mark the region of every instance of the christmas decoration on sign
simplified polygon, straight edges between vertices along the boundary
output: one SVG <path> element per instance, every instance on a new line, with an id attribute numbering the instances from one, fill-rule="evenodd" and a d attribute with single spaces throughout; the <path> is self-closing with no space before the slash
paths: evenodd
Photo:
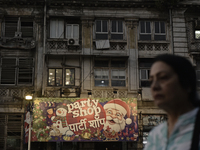
<path id="1" fill-rule="evenodd" d="M 54 98 L 37 98 L 34 102 L 33 116 L 33 120 L 32 141 L 51 142 L 68 142 L 72 141 L 76 142 L 83 141 L 137 141 L 138 137 L 138 129 L 137 106 L 137 99 L 126 98 L 120 99 L 90 99 L 86 98 L 82 99 L 70 99 L 62 98 L 58 99 Z"/>
<path id="2" fill-rule="evenodd" d="M 38 141 L 45 142 L 50 140 L 51 138 L 51 136 L 49 136 L 50 128 L 49 130 L 48 125 L 46 121 L 46 116 L 47 115 L 43 114 L 43 110 L 41 110 L 40 106 L 38 102 L 38 100 L 35 104 L 34 102 L 33 117 L 33 125 L 32 129 L 33 127 L 32 136 L 32 141 Z"/>

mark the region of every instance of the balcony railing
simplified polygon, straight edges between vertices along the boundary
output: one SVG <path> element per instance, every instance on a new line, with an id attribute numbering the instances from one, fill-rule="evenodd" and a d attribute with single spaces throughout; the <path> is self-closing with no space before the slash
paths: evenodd
<path id="1" fill-rule="evenodd" d="M 93 90 L 93 97 L 96 98 L 114 98 L 114 96 L 118 97 L 119 98 L 126 98 L 127 96 L 127 91 L 123 90 L 119 90 L 116 95 L 114 95 L 113 90 Z"/>
<path id="2" fill-rule="evenodd" d="M 108 50 L 117 51 L 115 50 L 119 51 L 123 51 L 127 50 L 127 42 L 125 41 L 119 41 L 121 42 L 113 41 L 109 41 L 109 49 L 107 45 L 105 49 L 104 49 L 102 45 L 102 49 L 98 49 L 95 42 L 93 42 L 93 49 L 96 50 Z"/>
<path id="3" fill-rule="evenodd" d="M 47 42 L 46 53 L 49 54 L 53 54 L 53 53 L 57 54 L 61 54 L 69 52 L 77 52 L 81 51 L 81 45 L 70 45 L 69 46 L 68 41 L 64 40 L 60 41 L 48 40 Z"/>
<path id="4" fill-rule="evenodd" d="M 138 43 L 138 47 L 139 55 L 149 55 L 153 54 L 157 55 L 155 54 L 168 53 L 169 51 L 169 45 L 171 44 L 167 43 L 162 43 L 158 42 L 160 43 L 155 42 L 157 43 L 151 43 L 153 42 L 149 43 L 148 43 L 140 42 L 142 43 Z"/>
<path id="5" fill-rule="evenodd" d="M 30 87 L 31 88 L 27 87 L 28 88 L 24 87 L 26 88 L 21 88 L 17 87 L 19 88 L 0 88 L 0 96 L 2 96 L 6 97 L 6 96 L 8 97 L 12 96 L 21 97 L 25 97 L 25 95 L 31 94 L 31 93 L 34 89 Z"/>

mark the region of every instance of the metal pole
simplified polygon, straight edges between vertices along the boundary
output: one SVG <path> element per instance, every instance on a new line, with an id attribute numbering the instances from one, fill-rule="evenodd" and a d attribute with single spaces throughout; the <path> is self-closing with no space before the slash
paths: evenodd
<path id="1" fill-rule="evenodd" d="M 29 131 L 28 144 L 28 150 L 31 150 L 31 129 L 32 115 L 31 111 L 33 111 L 31 109 L 30 102 L 29 100 L 29 108 L 30 116 L 29 127 Z"/>
<path id="2" fill-rule="evenodd" d="M 44 30 L 43 35 L 44 33 L 43 38 L 43 53 L 42 54 L 43 58 L 42 62 L 43 60 L 42 64 L 43 62 L 42 68 L 43 66 L 43 70 L 45 69 L 45 60 L 46 46 L 46 12 L 47 8 L 46 4 L 47 6 L 46 0 L 45 0 L 44 11 L 44 21 L 43 32 Z M 45 80 L 42 81 L 42 95 L 44 95 Z M 45 71 L 44 71 L 43 71 L 42 76 L 42 77 L 44 80 L 46 73 L 45 75 Z"/>

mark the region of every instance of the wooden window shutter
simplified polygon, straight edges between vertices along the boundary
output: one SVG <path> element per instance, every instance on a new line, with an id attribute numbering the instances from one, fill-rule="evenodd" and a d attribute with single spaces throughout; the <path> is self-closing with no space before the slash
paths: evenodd
<path id="1" fill-rule="evenodd" d="M 25 18 L 21 18 L 21 27 L 22 37 L 33 37 L 33 20 L 31 19 Z"/>
<path id="2" fill-rule="evenodd" d="M 16 58 L 2 58 L 2 63 L 1 78 L 1 84 L 15 84 L 16 70 Z"/>
<path id="3" fill-rule="evenodd" d="M 18 17 L 8 17 L 10 18 L 5 18 L 5 37 L 14 37 L 15 35 L 15 33 L 17 30 Z"/>
<path id="4" fill-rule="evenodd" d="M 18 84 L 32 84 L 33 78 L 33 58 L 19 58 L 19 65 L 18 80 Z"/>

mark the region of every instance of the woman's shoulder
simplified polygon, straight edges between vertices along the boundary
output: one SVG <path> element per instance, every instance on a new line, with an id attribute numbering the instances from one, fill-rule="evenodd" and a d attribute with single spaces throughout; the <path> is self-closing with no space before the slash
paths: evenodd
<path id="1" fill-rule="evenodd" d="M 149 135 L 153 136 L 151 135 L 155 135 L 160 134 L 158 135 L 162 134 L 166 134 L 165 133 L 167 129 L 167 123 L 165 122 L 162 123 L 152 129 L 149 134 Z"/>

